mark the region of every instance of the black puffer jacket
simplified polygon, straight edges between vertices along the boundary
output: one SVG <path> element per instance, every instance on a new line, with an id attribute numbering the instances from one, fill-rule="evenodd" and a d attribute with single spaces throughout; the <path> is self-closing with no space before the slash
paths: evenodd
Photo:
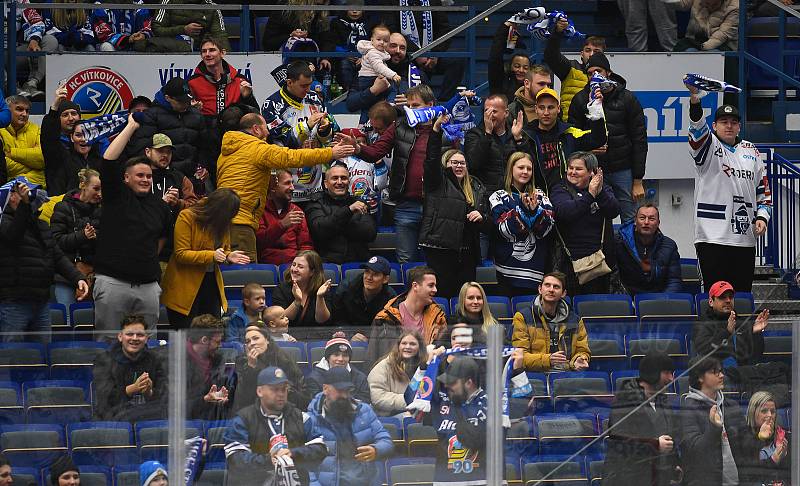
<path id="1" fill-rule="evenodd" d="M 607 152 L 598 156 L 599 164 L 605 171 L 612 172 L 631 169 L 633 178 L 640 179 L 644 178 L 648 147 L 645 117 L 640 103 L 634 94 L 625 88 L 626 80 L 616 73 L 612 73 L 610 79 L 620 84 L 611 93 L 604 94 L 603 107 L 608 135 Z M 588 129 L 590 121 L 586 118 L 589 95 L 589 84 L 585 88 L 574 96 L 569 109 L 568 122 L 581 129 Z"/>
<path id="2" fill-rule="evenodd" d="M 348 207 L 358 200 L 350 195 L 340 198 L 335 198 L 329 195 L 328 190 L 312 195 L 311 201 L 305 209 L 306 217 L 315 248 L 325 262 L 338 264 L 355 261 L 365 261 L 370 258 L 368 244 L 376 239 L 377 231 L 375 220 L 370 214 L 353 213 Z"/>
<path id="3" fill-rule="evenodd" d="M 51 109 L 43 118 L 42 121 L 40 138 L 45 167 L 45 176 L 48 195 L 52 196 L 64 194 L 69 190 L 77 188 L 79 184 L 78 172 L 84 168 L 98 169 L 102 157 L 100 151 L 99 144 L 94 144 L 85 158 L 74 150 L 71 142 L 67 144 L 61 140 L 61 128 L 59 115 L 57 111 Z"/>
<path id="4" fill-rule="evenodd" d="M 93 371 L 96 400 L 95 414 L 98 420 L 123 421 L 134 419 L 142 420 L 164 418 L 166 414 L 168 383 L 164 360 L 158 351 L 145 348 L 133 360 L 124 354 L 120 343 L 116 342 L 107 352 L 99 354 L 95 360 Z M 152 396 L 142 395 L 140 404 L 135 398 L 128 397 L 124 389 L 146 371 L 153 383 L 153 392 Z"/>
<path id="5" fill-rule="evenodd" d="M 211 153 L 206 149 L 209 141 L 206 133 L 204 116 L 196 109 L 191 107 L 185 112 L 175 112 L 159 90 L 151 108 L 136 115 L 136 120 L 142 125 L 136 131 L 126 148 L 126 155 L 130 157 L 144 155 L 144 149 L 152 145 L 153 134 L 161 133 L 167 135 L 171 140 L 174 148 L 171 167 L 181 171 L 188 177 L 192 178 L 196 170 L 198 163 L 206 167 L 210 166 L 205 153 Z"/>
<path id="6" fill-rule="evenodd" d="M 511 134 L 511 122 L 506 120 L 507 143 L 503 143 L 502 139 L 495 134 L 487 135 L 482 120 L 479 125 L 469 130 L 465 135 L 464 150 L 469 169 L 471 175 L 480 179 L 485 185 L 486 194 L 489 195 L 502 188 L 504 184 L 507 162 L 511 154 L 516 151 Z"/>
<path id="7" fill-rule="evenodd" d="M 101 210 L 100 204 L 92 204 L 81 201 L 78 197 L 80 191 L 76 189 L 71 191 L 65 195 L 64 199 L 56 204 L 50 222 L 50 226 L 53 237 L 60 248 L 71 261 L 76 261 L 76 257 L 80 257 L 81 261 L 91 265 L 94 260 L 97 239 L 89 239 L 85 236 L 84 227 L 89 223 L 99 233 Z"/>
<path id="8" fill-rule="evenodd" d="M 466 248 L 479 258 L 479 235 L 481 231 L 486 232 L 492 227 L 486 204 L 486 198 L 482 183 L 476 177 L 471 177 L 475 205 L 469 205 L 452 170 L 444 168 L 441 163 L 441 137 L 434 131 L 428 139 L 423 181 L 425 198 L 419 236 L 420 246 L 448 249 L 458 251 Z M 470 223 L 465 216 L 473 210 L 478 210 L 483 216 L 482 223 Z"/>
<path id="9" fill-rule="evenodd" d="M 0 299 L 22 300 L 42 302 L 46 302 L 50 295 L 50 288 L 54 280 L 54 274 L 58 273 L 75 286 L 84 277 L 74 266 L 57 245 L 46 222 L 38 219 L 33 213 L 30 205 L 20 202 L 16 210 L 7 205 L 0 223 Z"/>

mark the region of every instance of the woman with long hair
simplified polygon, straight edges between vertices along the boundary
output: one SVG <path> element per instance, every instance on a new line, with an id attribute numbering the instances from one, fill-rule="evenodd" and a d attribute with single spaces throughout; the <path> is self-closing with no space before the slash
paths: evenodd
<path id="1" fill-rule="evenodd" d="M 291 358 L 272 338 L 267 327 L 260 321 L 256 321 L 249 324 L 244 333 L 244 353 L 235 359 L 235 370 L 237 378 L 237 384 L 234 390 L 233 409 L 234 414 L 243 408 L 254 403 L 256 398 L 257 377 L 260 371 L 269 366 L 279 367 L 285 372 L 290 384 L 288 400 L 301 410 L 305 410 L 310 399 L 305 390 L 304 377 L 298 366 Z"/>
<path id="2" fill-rule="evenodd" d="M 790 484 L 790 448 L 789 433 L 780 426 L 777 422 L 778 417 L 775 398 L 772 393 L 764 391 L 757 391 L 751 396 L 746 413 L 746 422 L 749 428 L 743 441 L 743 464 L 740 468 L 740 484 L 757 484 L 761 485 Z"/>
<path id="3" fill-rule="evenodd" d="M 224 294 L 224 287 L 219 264 L 248 264 L 250 259 L 241 251 L 231 251 L 229 229 L 233 218 L 239 210 L 239 196 L 231 189 L 223 188 L 215 191 L 195 206 L 182 210 L 179 214 L 174 229 L 174 248 L 161 283 L 163 290 L 161 301 L 167 308 L 171 326 L 176 329 L 187 328 L 195 316 L 207 313 L 219 318 L 222 310 L 227 310 L 227 301 Z"/>
<path id="4" fill-rule="evenodd" d="M 509 157 L 505 177 L 504 188 L 494 192 L 490 198 L 490 202 L 493 220 L 498 230 L 497 240 L 493 246 L 493 251 L 498 283 L 502 295 L 511 296 L 535 294 L 546 270 L 551 244 L 549 234 L 554 225 L 553 208 L 547 196 L 535 186 L 533 162 L 529 154 L 522 152 L 514 152 Z"/>
<path id="5" fill-rule="evenodd" d="M 82 8 L 56 9 L 45 20 L 45 33 L 54 36 L 58 42 L 58 51 L 74 50 L 95 51 L 96 40 L 87 10 Z M 53 0 L 57 4 L 83 4 L 82 0 Z"/>
<path id="6" fill-rule="evenodd" d="M 486 343 L 486 336 L 488 335 L 489 327 L 498 323 L 497 319 L 493 316 L 490 309 L 485 291 L 479 283 L 472 281 L 463 284 L 458 295 L 458 301 L 456 309 L 450 319 L 450 324 L 462 323 L 466 324 L 474 330 L 479 331 L 477 335 L 473 335 L 473 342 L 482 345 Z"/>
<path id="7" fill-rule="evenodd" d="M 375 364 L 367 378 L 369 384 L 372 406 L 378 416 L 388 416 L 403 415 L 406 405 L 404 394 L 409 383 L 420 366 L 427 364 L 427 355 L 425 343 L 418 331 L 405 330 L 400 335 L 395 345 L 385 357 Z"/>
<path id="8" fill-rule="evenodd" d="M 424 163 L 423 182 L 423 213 L 420 225 L 419 244 L 424 248 L 428 265 L 435 270 L 437 277 L 437 295 L 447 298 L 454 297 L 464 282 L 475 280 L 476 266 L 480 264 L 480 245 L 479 236 L 481 232 L 488 232 L 490 226 L 483 185 L 478 179 L 469 175 L 464 154 L 459 150 L 449 150 L 440 156 L 442 145 L 442 125 L 449 117 L 441 115 L 434 124 L 427 143 L 427 155 Z"/>
<path id="9" fill-rule="evenodd" d="M 287 41 L 294 40 L 294 44 L 304 45 L 299 50 L 305 51 L 334 50 L 329 48 L 330 24 L 329 12 L 325 10 L 321 11 L 307 10 L 288 10 L 271 12 L 262 39 L 262 48 L 266 51 L 278 51 L 287 46 Z M 325 5 L 330 4 L 329 0 L 281 0 L 288 6 L 306 6 Z M 324 59 L 319 62 L 319 68 L 323 70 L 331 70 L 330 60 Z M 316 55 L 310 54 L 309 60 L 314 59 Z M 289 62 L 300 59 L 293 57 Z M 288 50 L 298 50 L 296 46 Z"/>
<path id="10" fill-rule="evenodd" d="M 50 221 L 52 235 L 56 242 L 67 257 L 86 275 L 93 272 L 94 259 L 101 212 L 101 203 L 102 197 L 100 176 L 98 172 L 92 169 L 85 168 L 78 172 L 79 185 L 77 189 L 73 189 L 66 193 L 63 199 L 55 205 Z M 56 275 L 54 284 L 56 301 L 67 306 L 75 301 L 75 290 L 73 285 L 66 282 L 60 275 Z"/>
<path id="11" fill-rule="evenodd" d="M 275 289 L 273 293 L 273 304 L 283 307 L 288 318 L 290 328 L 318 328 L 325 325 L 330 320 L 332 306 L 333 292 L 329 292 L 332 284 L 331 280 L 325 278 L 323 263 L 319 254 L 309 249 L 298 253 L 285 273 L 283 280 Z M 294 337 L 308 335 L 308 329 L 291 332 Z M 323 332 L 313 334 L 320 339 L 329 339 L 332 334 Z"/>

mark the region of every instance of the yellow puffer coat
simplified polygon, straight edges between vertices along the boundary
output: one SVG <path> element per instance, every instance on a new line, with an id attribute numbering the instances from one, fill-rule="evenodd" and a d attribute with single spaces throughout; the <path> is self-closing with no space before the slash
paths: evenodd
<path id="1" fill-rule="evenodd" d="M 330 162 L 333 156 L 332 149 L 328 148 L 312 149 L 291 149 L 270 144 L 244 132 L 238 131 L 229 131 L 223 136 L 221 154 L 217 162 L 217 188 L 230 188 L 236 191 L 240 198 L 240 210 L 231 223 L 250 226 L 256 231 L 259 226 L 259 221 L 265 207 L 272 169 L 284 169 L 300 167 L 309 167 Z"/>
<path id="2" fill-rule="evenodd" d="M 0 130 L 5 150 L 10 150 L 5 157 L 9 180 L 19 176 L 25 176 L 29 182 L 45 186 L 44 161 L 40 143 L 40 127 L 29 120 L 18 132 L 10 125 Z"/>

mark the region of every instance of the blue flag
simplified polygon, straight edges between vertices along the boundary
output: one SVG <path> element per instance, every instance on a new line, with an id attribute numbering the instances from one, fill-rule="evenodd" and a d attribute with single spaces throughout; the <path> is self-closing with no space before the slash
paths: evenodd
<path id="1" fill-rule="evenodd" d="M 535 24 L 528 25 L 527 29 L 532 33 L 533 37 L 543 41 L 548 39 L 551 34 L 551 29 L 559 19 L 568 19 L 569 26 L 563 32 L 563 36 L 566 38 L 576 37 L 580 39 L 584 38 L 585 34 L 578 32 L 573 23 L 566 15 L 563 11 L 553 11 L 546 14 L 546 17 Z"/>

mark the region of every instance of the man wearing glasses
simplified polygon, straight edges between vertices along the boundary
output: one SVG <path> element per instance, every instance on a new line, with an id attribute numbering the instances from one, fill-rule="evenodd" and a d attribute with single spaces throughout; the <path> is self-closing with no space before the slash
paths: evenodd
<path id="1" fill-rule="evenodd" d="M 118 421 L 132 421 L 159 419 L 165 418 L 167 379 L 166 369 L 162 357 L 146 347 L 148 338 L 144 316 L 126 316 L 123 320 L 115 343 L 106 351 L 99 354 L 95 360 L 93 372 L 97 405 L 94 409 L 97 420 Z"/>

